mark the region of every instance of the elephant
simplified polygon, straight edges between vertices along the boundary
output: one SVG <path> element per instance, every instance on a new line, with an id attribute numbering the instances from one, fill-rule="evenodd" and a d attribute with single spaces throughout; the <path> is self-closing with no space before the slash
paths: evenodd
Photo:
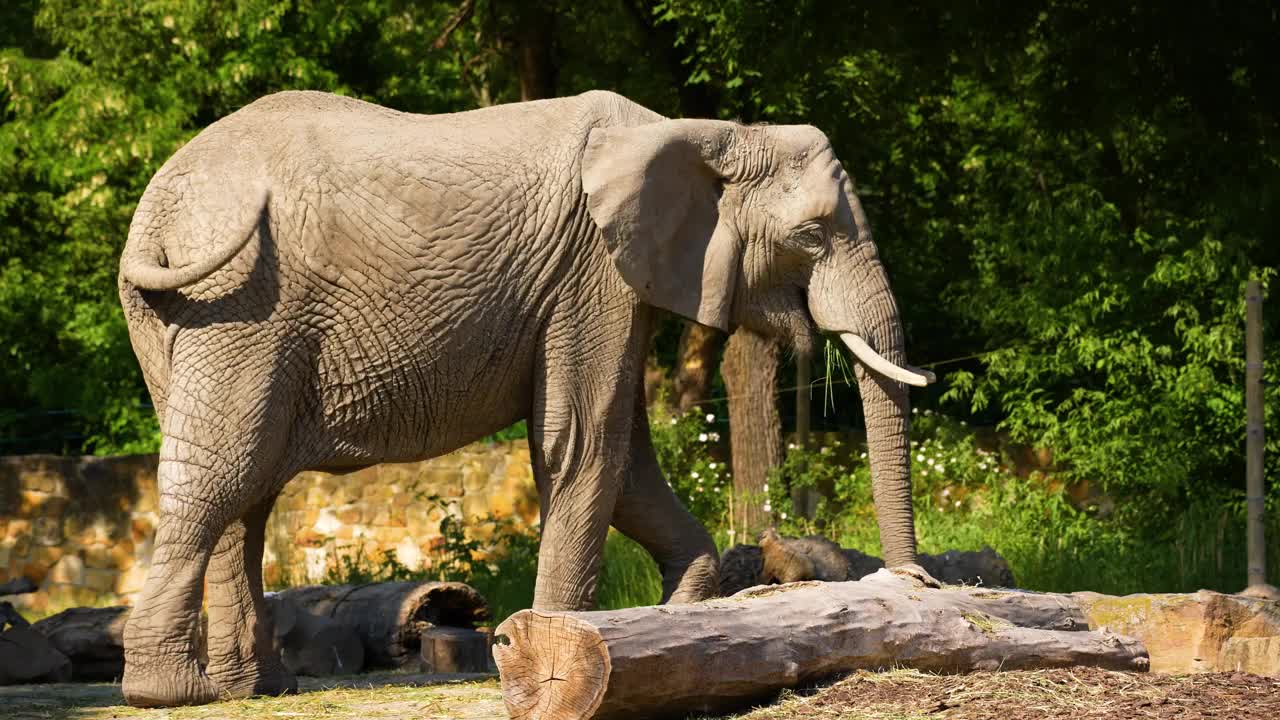
<path id="1" fill-rule="evenodd" d="M 656 312 L 664 310 L 726 332 L 741 326 L 782 340 L 808 356 L 824 332 L 838 334 L 854 352 L 867 419 L 881 535 L 890 566 L 912 567 L 916 557 L 908 457 L 908 384 L 925 384 L 931 375 L 906 365 L 900 315 L 852 183 L 822 132 L 810 126 L 751 126 L 728 121 L 667 118 L 608 91 L 431 116 L 401 112 L 320 91 L 270 94 L 213 123 L 175 153 L 153 177 L 138 203 L 120 261 L 118 288 L 129 331 L 160 424 L 160 507 L 151 566 L 125 632 L 124 696 L 134 706 L 168 706 L 292 690 L 296 683 L 273 657 L 261 579 L 264 526 L 274 498 L 299 470 L 346 471 L 380 462 L 419 460 L 447 453 L 525 418 L 542 519 L 534 604 L 537 609 L 590 609 L 609 525 L 639 542 L 659 564 L 665 602 L 693 602 L 716 595 L 717 547 L 662 477 L 649 436 L 643 400 L 643 365 Z M 198 664 L 194 647 L 204 579 L 208 595 L 208 668 Z"/>

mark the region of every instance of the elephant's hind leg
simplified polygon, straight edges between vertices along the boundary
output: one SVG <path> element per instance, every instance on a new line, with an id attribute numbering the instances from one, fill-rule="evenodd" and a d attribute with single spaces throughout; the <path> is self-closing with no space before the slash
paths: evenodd
<path id="1" fill-rule="evenodd" d="M 632 454 L 631 472 L 617 501 L 611 525 L 644 547 L 658 564 L 663 580 L 663 603 L 686 603 L 700 601 L 718 595 L 718 554 L 713 540 L 705 529 L 680 502 L 663 476 L 651 443 L 644 403 L 637 404 L 631 442 Z"/>
<path id="2" fill-rule="evenodd" d="M 262 561 L 266 523 L 275 499 L 274 493 L 227 527 L 213 552 L 207 575 L 209 627 L 208 640 L 209 665 L 206 672 L 224 694 L 235 699 L 257 695 L 278 695 L 296 692 L 297 680 L 282 664 L 273 646 L 271 617 L 263 598 Z"/>
<path id="3" fill-rule="evenodd" d="M 220 687 L 201 668 L 195 655 L 204 579 L 215 548 L 231 526 L 278 490 L 284 469 L 292 403 L 274 391 L 283 375 L 278 354 L 248 354 L 214 336 L 214 342 L 192 339 L 184 351 L 175 350 L 174 365 L 188 372 L 175 373 L 162 423 L 163 437 L 159 464 L 160 514 L 147 580 L 125 628 L 125 670 L 121 688 L 129 705 L 146 707 L 204 704 L 225 696 Z M 229 598 L 228 588 L 248 588 L 248 579 L 237 580 L 230 586 L 218 581 L 232 573 L 229 554 L 249 536 L 246 527 L 233 530 L 216 562 L 211 619 L 216 623 L 223 607 L 240 602 Z M 221 639 L 226 630 L 215 626 L 210 635 Z"/>
<path id="4" fill-rule="evenodd" d="M 219 698 L 218 687 L 201 670 L 196 655 L 202 584 L 211 549 L 227 525 L 229 511 L 192 490 L 212 483 L 209 470 L 180 449 L 181 444 L 166 438 L 159 467 L 160 515 L 147 580 L 125 628 L 125 670 L 121 688 L 127 703 L 137 707 L 161 707 L 209 703 Z"/>

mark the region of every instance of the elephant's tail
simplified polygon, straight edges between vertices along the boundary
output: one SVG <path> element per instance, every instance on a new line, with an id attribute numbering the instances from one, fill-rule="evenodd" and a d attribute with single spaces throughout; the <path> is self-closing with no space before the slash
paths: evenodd
<path id="1" fill-rule="evenodd" d="M 127 244 L 121 259 L 120 272 L 123 278 L 138 288 L 157 291 L 174 290 L 191 285 L 209 276 L 230 261 L 246 246 L 257 230 L 261 216 L 269 199 L 269 191 L 262 189 L 252 205 L 256 210 L 248 227 L 235 228 L 228 241 L 216 248 L 205 258 L 179 267 L 167 267 L 163 246 L 158 243 L 137 244 L 132 242 Z"/>

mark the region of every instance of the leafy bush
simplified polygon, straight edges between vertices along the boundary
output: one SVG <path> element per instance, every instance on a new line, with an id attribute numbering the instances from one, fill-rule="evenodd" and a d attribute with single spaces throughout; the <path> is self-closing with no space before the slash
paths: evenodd
<path id="1" fill-rule="evenodd" d="M 696 518 L 710 529 L 714 530 L 727 525 L 733 487 L 730 469 L 725 461 L 715 459 L 711 452 L 721 438 L 711 425 L 715 420 L 715 415 L 697 409 L 678 415 L 672 414 L 660 403 L 655 406 L 650 422 L 652 444 L 665 477 L 679 498 Z"/>

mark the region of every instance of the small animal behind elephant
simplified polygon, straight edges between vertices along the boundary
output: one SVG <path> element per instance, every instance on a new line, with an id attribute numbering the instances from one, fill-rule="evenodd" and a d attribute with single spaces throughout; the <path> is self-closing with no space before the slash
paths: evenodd
<path id="1" fill-rule="evenodd" d="M 835 582 L 860 579 L 884 567 L 882 560 L 853 549 L 845 549 L 827 538 L 815 535 L 802 538 L 782 537 L 772 527 L 761 534 L 758 546 L 740 544 L 728 548 L 720 559 L 720 595 L 728 596 L 755 585 L 781 584 L 811 580 Z M 1014 577 L 1006 561 L 990 547 L 977 551 L 948 551 L 939 555 L 919 554 L 919 565 L 930 575 L 944 583 L 1009 587 L 1014 587 Z"/>

